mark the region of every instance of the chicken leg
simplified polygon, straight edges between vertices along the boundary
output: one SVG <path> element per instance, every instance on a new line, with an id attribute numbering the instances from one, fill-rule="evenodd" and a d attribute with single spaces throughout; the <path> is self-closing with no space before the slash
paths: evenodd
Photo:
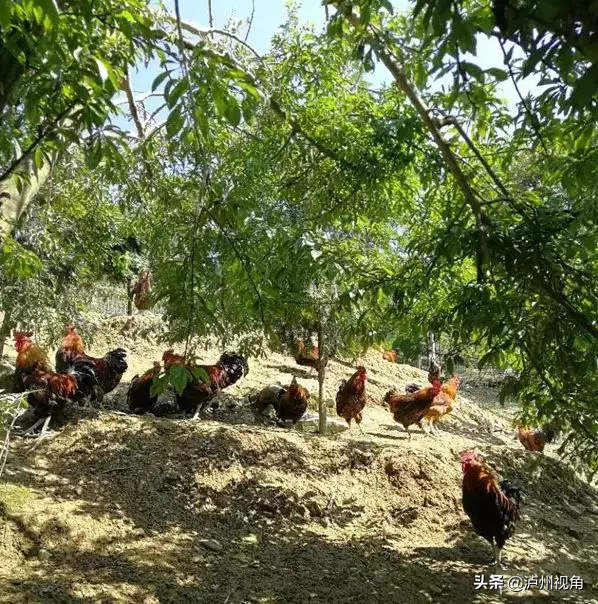
<path id="1" fill-rule="evenodd" d="M 46 417 L 38 420 L 31 426 L 26 430 L 20 433 L 21 436 L 28 437 L 39 438 L 39 439 L 43 438 L 49 434 L 48 426 L 51 420 L 51 414 Z M 35 432 L 36 428 L 41 425 L 42 425 L 40 432 L 36 436 Z"/>
<path id="2" fill-rule="evenodd" d="M 498 547 L 495 543 L 492 544 L 493 550 L 493 559 L 492 564 L 496 566 L 501 569 L 503 568 L 502 563 L 502 548 Z"/>

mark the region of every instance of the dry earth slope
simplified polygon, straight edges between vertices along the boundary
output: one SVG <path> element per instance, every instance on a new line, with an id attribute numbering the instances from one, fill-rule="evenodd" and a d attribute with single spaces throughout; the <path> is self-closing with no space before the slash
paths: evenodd
<path id="1" fill-rule="evenodd" d="M 31 443 L 17 440 L 0 484 L 0 602 L 198 603 L 411 602 L 508 602 L 512 600 L 588 602 L 598 598 L 598 494 L 549 451 L 547 455 L 527 454 L 513 438 L 508 422 L 509 410 L 498 408 L 495 392 L 481 388 L 464 389 L 455 413 L 442 423 L 442 438 L 425 437 L 416 428 L 411 442 L 380 403 L 387 388 L 426 378 L 424 373 L 411 367 L 387 363 L 373 353 L 364 359 L 370 373 L 368 405 L 363 425 L 366 435 L 344 433 L 324 438 L 310 433 L 258 424 L 241 400 L 249 390 L 279 381 L 287 384 L 293 374 L 315 394 L 316 377 L 283 355 L 273 354 L 264 359 L 250 359 L 250 374 L 231 390 L 222 407 L 198 421 L 118 415 L 105 410 L 99 417 L 70 425 L 29 453 Z M 472 532 L 460 504 L 460 470 L 454 453 L 475 445 L 500 473 L 524 487 L 523 520 L 505 550 L 505 575 L 580 575 L 586 584 L 583 591 L 542 591 L 536 587 L 518 594 L 508 591 L 474 590 L 474 575 L 495 572 L 486 565 L 492 553 L 486 543 Z M 166 346 L 155 343 L 160 325 L 147 315 L 133 319 L 113 318 L 102 323 L 91 352 L 101 353 L 111 346 L 124 344 L 129 351 L 130 369 L 123 380 L 150 366 Z M 337 382 L 353 373 L 351 365 L 332 361 L 327 395 L 332 400 Z M 122 408 L 125 404 L 126 383 L 107 401 L 107 407 Z M 205 361 L 217 359 L 218 350 L 205 350 Z"/>

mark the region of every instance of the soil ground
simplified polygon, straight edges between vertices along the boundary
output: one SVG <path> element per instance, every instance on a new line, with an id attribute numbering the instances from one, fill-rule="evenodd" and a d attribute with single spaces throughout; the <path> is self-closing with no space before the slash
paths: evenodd
<path id="1" fill-rule="evenodd" d="M 132 376 L 150 367 L 166 346 L 158 318 L 146 315 L 132 319 L 116 317 L 102 322 L 89 352 L 99 354 L 122 344 L 128 351 L 129 369 L 99 415 L 70 424 L 32 450 L 30 440 L 13 439 L 8 463 L 0 482 L 0 603 L 90 603 L 309 603 L 468 602 L 551 601 L 586 602 L 598 600 L 598 493 L 558 459 L 551 444 L 544 455 L 526 452 L 515 438 L 510 422 L 513 408 L 499 407 L 497 391 L 472 378 L 464 381 L 455 411 L 441 422 L 442 436 L 433 439 L 414 428 L 411 442 L 381 402 L 387 389 L 426 379 L 426 373 L 409 366 L 386 362 L 374 351 L 361 359 L 370 375 L 362 435 L 357 430 L 321 437 L 308 430 L 286 429 L 257 422 L 244 399 L 249 392 L 273 383 L 289 383 L 293 375 L 313 393 L 314 411 L 317 388 L 316 374 L 296 365 L 293 358 L 279 354 L 249 360 L 250 374 L 227 391 L 220 407 L 197 420 L 119 415 L 112 410 L 126 408 L 126 389 Z M 524 487 L 523 514 L 514 537 L 506 544 L 503 571 L 488 566 L 490 546 L 474 533 L 461 507 L 460 474 L 457 452 L 475 446 L 500 475 Z M 476 574 L 514 576 L 580 576 L 585 584 L 583 591 L 531 588 L 521 592 L 473 589 Z M 330 361 L 326 397 L 332 401 L 339 381 L 354 373 L 351 363 Z M 201 360 L 214 362 L 219 350 L 206 348 Z"/>

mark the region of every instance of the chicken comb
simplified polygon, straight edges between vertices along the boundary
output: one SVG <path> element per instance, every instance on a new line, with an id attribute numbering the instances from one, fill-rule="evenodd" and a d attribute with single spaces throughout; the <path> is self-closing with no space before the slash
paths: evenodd
<path id="1" fill-rule="evenodd" d="M 13 337 L 15 341 L 24 339 L 33 336 L 34 331 L 15 331 L 17 330 L 13 331 Z"/>
<path id="2" fill-rule="evenodd" d="M 479 454 L 476 450 L 472 449 L 468 449 L 468 450 L 463 451 L 459 454 L 459 458 L 461 462 L 468 460 L 473 460 L 481 458 Z"/>

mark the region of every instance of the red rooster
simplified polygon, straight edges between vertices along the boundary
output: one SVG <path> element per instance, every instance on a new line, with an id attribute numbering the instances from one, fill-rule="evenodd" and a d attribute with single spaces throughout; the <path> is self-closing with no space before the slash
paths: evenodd
<path id="1" fill-rule="evenodd" d="M 343 417 L 347 422 L 351 431 L 351 421 L 354 419 L 358 426 L 359 430 L 364 433 L 360 425 L 363 417 L 362 412 L 366 404 L 366 390 L 367 372 L 365 367 L 359 366 L 348 382 L 343 379 L 336 396 L 336 409 L 338 416 Z"/>
<path id="2" fill-rule="evenodd" d="M 89 362 L 82 360 L 74 360 L 66 369 L 66 373 L 57 373 L 53 371 L 46 353 L 36 343 L 31 340 L 32 332 L 15 332 L 14 336 L 17 353 L 14 388 L 18 392 L 32 391 L 28 396 L 28 402 L 37 416 L 42 415 L 23 435 L 30 435 L 39 425 L 43 424 L 39 434 L 40 438 L 46 435 L 48 426 L 54 414 L 62 410 L 69 401 L 81 402 L 87 399 L 91 401 L 99 397 L 97 378 L 93 367 Z"/>
<path id="3" fill-rule="evenodd" d="M 201 410 L 223 389 L 235 383 L 249 372 L 247 360 L 240 354 L 226 352 L 222 354 L 216 365 L 197 365 L 187 364 L 183 355 L 174 354 L 173 349 L 168 349 L 163 355 L 163 361 L 166 370 L 175 365 L 183 365 L 192 375 L 195 369 L 203 370 L 209 376 L 209 382 L 196 376 L 188 382 L 182 393 L 176 395 L 177 404 L 181 412 L 195 412 L 193 419 L 197 419 Z"/>
<path id="4" fill-rule="evenodd" d="M 304 343 L 302 340 L 296 340 L 296 346 L 298 351 L 296 357 L 295 356 L 296 363 L 302 366 L 307 366 L 314 369 L 319 372 L 321 364 L 320 356 L 318 347 L 312 347 L 308 353 Z"/>
<path id="5" fill-rule="evenodd" d="M 173 365 L 185 365 L 185 356 L 174 353 L 174 349 L 170 348 L 163 353 L 162 360 L 164 364 L 164 367 L 166 371 Z"/>
<path id="6" fill-rule="evenodd" d="M 155 360 L 153 367 L 144 372 L 141 376 L 137 375 L 132 378 L 127 395 L 127 400 L 130 411 L 136 414 L 141 414 L 151 412 L 155 407 L 158 397 L 151 395 L 151 388 L 154 380 L 159 374 L 161 370 L 161 363 Z"/>
<path id="7" fill-rule="evenodd" d="M 463 499 L 463 509 L 471 520 L 475 532 L 488 541 L 493 546 L 494 562 L 501 567 L 501 553 L 506 541 L 513 534 L 515 521 L 519 519 L 520 489 L 507 481 L 503 481 L 499 484 L 491 470 L 484 462 L 483 458 L 474 451 L 464 451 L 460 457 L 463 475 L 462 491 Z"/>
<path id="8" fill-rule="evenodd" d="M 395 421 L 401 423 L 411 439 L 412 435 L 408 427 L 415 423 L 423 430 L 421 422 L 432 403 L 436 395 L 440 392 L 441 384 L 440 380 L 435 380 L 432 386 L 420 389 L 413 393 L 407 394 L 399 394 L 393 390 L 387 392 L 384 401 L 389 405 L 390 410 L 393 414 Z"/>
<path id="9" fill-rule="evenodd" d="M 301 386 L 297 382 L 296 377 L 293 377 L 291 384 L 287 388 L 280 386 L 271 386 L 264 389 L 255 397 L 252 405 L 257 412 L 261 413 L 272 404 L 279 420 L 286 421 L 291 421 L 293 425 L 304 415 L 307 409 L 310 395 L 307 389 Z"/>
<path id="10" fill-rule="evenodd" d="M 557 438 L 557 431 L 550 427 L 546 426 L 539 428 L 532 429 L 522 426 L 518 426 L 517 437 L 526 450 L 531 451 L 543 452 L 546 444 L 551 443 Z"/>
<path id="11" fill-rule="evenodd" d="M 69 325 L 66 329 L 65 335 L 60 346 L 56 352 L 55 358 L 57 371 L 61 372 L 65 371 L 68 364 L 76 360 L 82 360 L 88 362 L 93 366 L 96 373 L 99 385 L 104 394 L 111 392 L 120 382 L 122 377 L 128 366 L 125 360 L 126 352 L 123 348 L 118 348 L 109 352 L 102 358 L 96 358 L 88 356 L 84 351 L 84 345 L 81 336 L 77 333 L 74 325 Z"/>

